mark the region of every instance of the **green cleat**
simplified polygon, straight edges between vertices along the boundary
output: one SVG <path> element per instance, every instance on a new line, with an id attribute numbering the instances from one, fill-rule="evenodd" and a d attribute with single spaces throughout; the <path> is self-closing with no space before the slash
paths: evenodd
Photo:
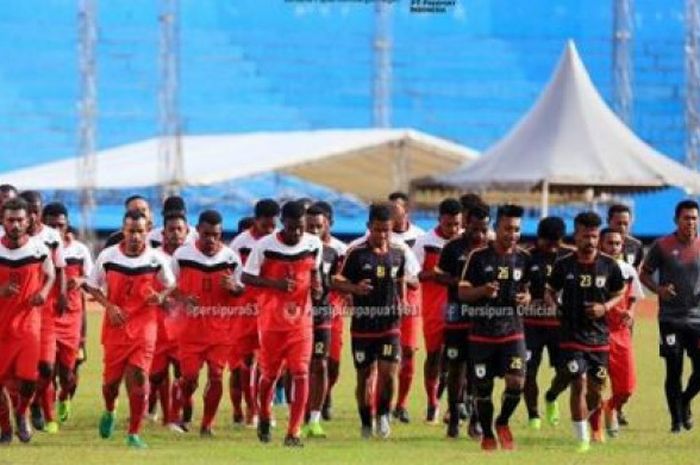
<path id="1" fill-rule="evenodd" d="M 59 401 L 57 405 L 57 411 L 60 424 L 61 423 L 66 423 L 70 419 L 72 411 L 72 406 L 70 400 L 64 401 Z"/>
<path id="2" fill-rule="evenodd" d="M 546 402 L 546 418 L 548 422 L 551 426 L 558 426 L 560 419 L 559 408 L 558 404 L 555 400 L 554 402 Z"/>
<path id="3" fill-rule="evenodd" d="M 539 418 L 531 418 L 528 423 L 528 427 L 533 430 L 538 431 L 541 429 L 541 419 Z"/>
<path id="4" fill-rule="evenodd" d="M 116 420 L 116 416 L 115 412 L 105 411 L 102 416 L 100 420 L 99 427 L 99 433 L 101 438 L 106 439 L 110 438 L 114 432 Z"/>
<path id="5" fill-rule="evenodd" d="M 50 421 L 45 424 L 45 429 L 44 431 L 49 434 L 57 434 L 59 431 L 59 426 L 57 422 L 55 421 Z"/>
<path id="6" fill-rule="evenodd" d="M 305 437 L 310 438 L 326 438 L 327 436 L 320 422 L 309 422 L 304 428 L 303 432 Z"/>
<path id="7" fill-rule="evenodd" d="M 587 453 L 590 449 L 591 448 L 589 440 L 579 440 L 577 443 L 576 452 L 579 453 Z"/>
<path id="8" fill-rule="evenodd" d="M 131 448 L 138 449 L 147 449 L 148 445 L 141 439 L 139 435 L 135 434 L 129 434 L 127 437 L 127 446 Z"/>

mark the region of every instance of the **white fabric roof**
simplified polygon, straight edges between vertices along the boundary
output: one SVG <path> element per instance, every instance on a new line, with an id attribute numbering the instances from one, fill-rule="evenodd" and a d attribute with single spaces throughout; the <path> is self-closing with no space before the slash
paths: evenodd
<path id="1" fill-rule="evenodd" d="M 656 151 L 635 135 L 608 107 L 595 88 L 573 42 L 569 41 L 550 81 L 532 108 L 506 136 L 485 152 L 476 161 L 447 174 L 431 177 L 418 184 L 425 186 L 447 186 L 467 190 L 493 190 L 516 191 L 537 188 L 546 180 L 553 191 L 595 187 L 602 191 L 630 192 L 672 186 L 684 188 L 688 192 L 700 192 L 700 175 Z"/>
<path id="2" fill-rule="evenodd" d="M 387 193 L 414 178 L 448 171 L 475 157 L 477 152 L 460 145 L 410 129 L 350 129 L 288 132 L 270 132 L 218 135 L 191 135 L 182 137 L 182 147 L 185 185 L 207 185 L 272 171 L 280 171 L 366 199 L 384 198 Z M 160 185 L 158 162 L 158 139 L 154 138 L 101 151 L 97 155 L 97 189 L 135 188 Z M 0 174 L 0 182 L 13 184 L 22 189 L 44 189 L 73 190 L 79 188 L 76 158 L 70 158 Z"/>

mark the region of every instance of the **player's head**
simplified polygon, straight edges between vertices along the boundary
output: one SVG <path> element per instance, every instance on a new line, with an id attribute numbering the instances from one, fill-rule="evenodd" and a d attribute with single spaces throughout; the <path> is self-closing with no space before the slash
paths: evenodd
<path id="1" fill-rule="evenodd" d="M 277 202 L 272 199 L 262 199 L 256 203 L 254 210 L 254 227 L 258 234 L 266 235 L 271 233 L 277 228 L 277 218 L 280 214 L 280 208 Z"/>
<path id="2" fill-rule="evenodd" d="M 135 194 L 127 197 L 124 203 L 125 211 L 134 210 L 142 212 L 146 217 L 150 228 L 153 220 L 152 216 L 152 212 L 149 204 L 147 200 L 141 195 Z"/>
<path id="3" fill-rule="evenodd" d="M 164 245 L 168 250 L 173 251 L 184 244 L 188 233 L 188 224 L 184 212 L 169 211 L 164 218 L 163 233 Z"/>
<path id="4" fill-rule="evenodd" d="M 469 238 L 470 244 L 473 247 L 480 247 L 487 244 L 489 232 L 490 215 L 489 206 L 483 203 L 473 205 L 466 211 L 463 210 L 463 214 L 466 218 L 464 235 Z"/>
<path id="5" fill-rule="evenodd" d="M 332 206 L 329 202 L 323 201 L 318 201 L 312 204 L 324 211 L 324 215 L 328 218 L 329 226 L 333 226 L 334 216 L 334 211 Z"/>
<path id="6" fill-rule="evenodd" d="M 329 228 L 329 222 L 325 210 L 313 203 L 306 211 L 306 231 L 323 239 L 328 234 Z"/>
<path id="7" fill-rule="evenodd" d="M 69 225 L 66 229 L 65 233 L 63 237 L 66 242 L 70 242 L 76 239 L 78 239 L 78 232 L 73 226 Z"/>
<path id="8" fill-rule="evenodd" d="M 479 205 L 485 205 L 485 203 L 482 199 L 478 194 L 471 193 L 467 193 L 460 196 L 459 200 L 462 207 L 463 216 L 462 217 L 463 223 L 463 227 L 466 227 L 467 217 L 469 212 L 472 207 Z"/>
<path id="9" fill-rule="evenodd" d="M 139 210 L 127 210 L 123 217 L 122 232 L 124 236 L 124 246 L 128 255 L 138 255 L 146 246 L 146 241 L 149 228 L 149 220 L 145 214 Z"/>
<path id="10" fill-rule="evenodd" d="M 538 247 L 544 250 L 550 250 L 559 248 L 566 233 L 566 226 L 562 218 L 555 216 L 550 216 L 540 220 L 537 230 L 537 243 Z"/>
<path id="11" fill-rule="evenodd" d="M 197 226 L 197 231 L 199 235 L 199 246 L 203 253 L 207 255 L 212 255 L 216 253 L 220 247 L 223 230 L 223 220 L 222 216 L 218 211 L 212 210 L 206 210 L 200 214 Z"/>
<path id="12" fill-rule="evenodd" d="M 39 227 L 41 222 L 41 214 L 43 207 L 42 197 L 39 191 L 27 190 L 22 192 L 18 195 L 27 203 L 29 210 L 29 231 L 30 235 L 34 233 L 37 227 Z"/>
<path id="13" fill-rule="evenodd" d="M 60 202 L 51 202 L 44 206 L 42 213 L 42 222 L 47 225 L 57 230 L 61 233 L 61 236 L 65 236 L 69 225 L 68 216 L 68 211 L 65 205 Z"/>
<path id="14" fill-rule="evenodd" d="M 496 242 L 504 249 L 509 249 L 516 246 L 520 239 L 522 218 L 524 211 L 522 207 L 518 205 L 507 204 L 499 207 L 497 211 L 496 223 L 495 224 Z"/>
<path id="15" fill-rule="evenodd" d="M 600 233 L 600 250 L 603 252 L 616 258 L 622 254 L 624 242 L 622 233 L 620 231 L 610 228 L 604 228 Z"/>
<path id="16" fill-rule="evenodd" d="M 632 213 L 629 206 L 622 204 L 614 204 L 609 207 L 607 217 L 607 222 L 609 227 L 620 232 L 624 238 L 629 234 L 632 222 Z"/>
<path id="17" fill-rule="evenodd" d="M 697 236 L 699 208 L 698 203 L 693 200 L 685 200 L 680 202 L 676 206 L 674 220 L 677 226 L 678 233 L 686 238 L 693 238 Z"/>
<path id="18" fill-rule="evenodd" d="M 387 196 L 392 208 L 391 210 L 393 223 L 393 229 L 396 231 L 403 231 L 408 227 L 409 219 L 409 204 L 408 195 L 403 192 L 394 192 Z"/>
<path id="19" fill-rule="evenodd" d="M 237 228 L 237 233 L 239 234 L 245 231 L 250 228 L 254 225 L 254 217 L 243 217 L 238 221 Z"/>
<path id="20" fill-rule="evenodd" d="M 17 197 L 18 191 L 15 186 L 8 184 L 0 184 L 0 209 L 5 201 Z"/>
<path id="21" fill-rule="evenodd" d="M 182 197 L 177 195 L 173 195 L 166 198 L 163 203 L 162 210 L 162 214 L 164 218 L 170 213 L 179 213 L 186 217 L 186 213 L 187 211 L 185 202 Z"/>
<path id="22" fill-rule="evenodd" d="M 369 218 L 367 226 L 369 231 L 368 239 L 372 246 L 379 248 L 384 248 L 389 241 L 391 232 L 393 227 L 392 214 L 391 208 L 387 205 L 383 204 L 377 204 L 375 205 L 371 205 L 369 211 Z"/>
<path id="23" fill-rule="evenodd" d="M 295 200 L 300 203 L 304 208 L 305 210 L 309 208 L 314 202 L 312 198 L 306 197 L 301 197 Z"/>
<path id="24" fill-rule="evenodd" d="M 458 234 L 462 225 L 462 210 L 460 202 L 453 198 L 447 198 L 440 203 L 438 208 L 439 218 L 439 227 L 442 234 L 447 238 L 453 238 Z"/>
<path id="25" fill-rule="evenodd" d="M 574 220 L 574 239 L 577 249 L 580 253 L 588 255 L 594 253 L 598 247 L 600 236 L 599 231 L 602 221 L 599 215 L 592 211 L 578 213 Z"/>
<path id="26" fill-rule="evenodd" d="M 7 200 L 2 207 L 2 213 L 3 227 L 8 238 L 13 241 L 16 242 L 28 233 L 29 223 L 29 207 L 26 201 L 20 197 Z"/>
<path id="27" fill-rule="evenodd" d="M 281 213 L 281 219 L 283 228 L 281 234 L 284 243 L 288 245 L 295 245 L 300 241 L 305 231 L 305 218 L 306 210 L 303 204 L 297 201 L 289 201 L 282 206 Z"/>

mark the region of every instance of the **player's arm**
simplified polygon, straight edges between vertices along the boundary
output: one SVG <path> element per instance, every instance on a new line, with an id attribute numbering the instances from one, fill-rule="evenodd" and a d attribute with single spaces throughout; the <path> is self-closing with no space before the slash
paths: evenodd
<path id="1" fill-rule="evenodd" d="M 611 296 L 612 297 L 603 303 L 586 303 L 586 307 L 585 311 L 589 318 L 596 319 L 605 316 L 607 312 L 611 311 L 624 297 L 625 283 L 620 267 L 616 263 L 612 263 L 607 280 L 608 289 Z"/>
<path id="2" fill-rule="evenodd" d="M 421 271 L 421 266 L 416 256 L 409 246 L 405 245 L 403 248 L 404 258 L 404 273 L 403 280 L 407 288 L 414 290 L 419 289 L 419 275 Z"/>
<path id="3" fill-rule="evenodd" d="M 458 295 L 460 300 L 469 303 L 473 303 L 482 299 L 496 297 L 499 289 L 499 285 L 497 281 L 488 282 L 481 285 L 473 285 L 481 280 L 480 276 L 483 271 L 479 261 L 473 259 L 474 251 L 468 257 L 464 266 L 458 286 Z"/>
<path id="4" fill-rule="evenodd" d="M 544 298 L 545 304 L 548 308 L 555 309 L 558 305 L 558 294 L 563 288 L 564 284 L 565 268 L 563 260 L 557 260 L 553 266 L 551 272 L 546 281 Z"/>
<path id="5" fill-rule="evenodd" d="M 454 253 L 452 253 L 451 248 L 448 243 L 441 251 L 437 266 L 434 269 L 434 280 L 440 284 L 448 287 L 458 285 L 459 281 L 459 277 L 453 275 L 447 270 L 451 270 L 455 268 L 456 257 L 454 257 Z"/>
<path id="6" fill-rule="evenodd" d="M 236 253 L 232 252 L 234 255 L 234 261 L 233 270 L 230 270 L 221 277 L 221 286 L 233 296 L 238 296 L 242 295 L 245 289 L 242 282 L 241 282 L 242 266 L 240 259 Z"/>
<path id="7" fill-rule="evenodd" d="M 121 309 L 116 305 L 110 302 L 103 290 L 106 284 L 106 274 L 104 268 L 105 256 L 101 253 L 95 265 L 84 286 L 85 291 L 99 304 L 104 308 L 109 322 L 114 326 L 122 326 L 126 321 L 126 317 Z"/>
<path id="8" fill-rule="evenodd" d="M 361 296 L 369 295 L 373 288 L 370 279 L 362 279 L 361 273 L 360 254 L 357 249 L 350 251 L 346 257 L 342 266 L 340 273 L 333 278 L 334 288 L 341 292 Z"/>
<path id="9" fill-rule="evenodd" d="M 57 309 L 59 315 L 63 315 L 68 309 L 68 287 L 66 273 L 66 265 L 64 250 L 60 236 L 57 240 L 58 244 L 53 254 L 53 259 L 56 270 L 56 281 L 59 286 L 59 294 L 56 305 Z"/>
<path id="10" fill-rule="evenodd" d="M 269 278 L 262 276 L 261 270 L 264 259 L 264 251 L 261 246 L 259 241 L 252 249 L 244 267 L 241 277 L 242 284 L 258 287 L 279 290 L 285 292 L 292 292 L 296 287 L 296 282 L 290 277 L 279 279 Z"/>
<path id="11" fill-rule="evenodd" d="M 48 254 L 42 263 L 42 272 L 44 276 L 44 285 L 38 293 L 31 297 L 31 302 L 33 306 L 38 306 L 43 305 L 46 301 L 49 293 L 55 282 L 56 276 L 56 269 L 52 260 Z"/>

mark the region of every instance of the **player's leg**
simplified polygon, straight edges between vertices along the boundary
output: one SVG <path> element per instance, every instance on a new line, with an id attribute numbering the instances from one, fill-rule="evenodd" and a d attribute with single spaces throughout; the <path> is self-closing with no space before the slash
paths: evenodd
<path id="1" fill-rule="evenodd" d="M 527 356 L 526 378 L 524 390 L 524 394 L 529 420 L 529 425 L 532 429 L 539 430 L 541 426 L 541 420 L 538 406 L 539 392 L 539 387 L 537 381 L 537 377 L 543 354 L 544 346 L 539 336 L 540 330 L 536 327 L 527 327 L 526 332 Z"/>
<path id="2" fill-rule="evenodd" d="M 502 397 L 502 404 L 500 413 L 495 422 L 497 434 L 502 448 L 507 450 L 514 449 L 514 441 L 509 426 L 509 420 L 516 409 L 522 396 L 525 380 L 526 357 L 524 341 L 516 341 L 503 345 L 498 348 L 499 354 L 492 359 L 499 359 L 500 365 L 498 368 L 498 374 L 504 374 L 505 388 Z"/>
<path id="3" fill-rule="evenodd" d="M 268 331 L 261 331 L 260 338 L 259 364 L 260 370 L 259 386 L 257 390 L 259 397 L 257 403 L 259 411 L 259 418 L 257 426 L 257 431 L 258 439 L 264 443 L 270 442 L 271 438 L 272 403 L 274 395 L 275 385 L 281 374 L 285 354 L 284 349 L 285 343 L 284 339 L 274 332 Z M 244 369 L 241 373 L 245 373 Z"/>
<path id="4" fill-rule="evenodd" d="M 565 365 L 567 374 L 570 381 L 570 409 L 574 432 L 577 442 L 577 450 L 584 453 L 590 449 L 590 434 L 588 426 L 588 411 L 586 398 L 587 394 L 587 368 L 586 361 L 579 352 L 572 352 L 568 351 L 562 355 L 562 361 Z M 559 371 L 563 373 L 564 369 Z"/>
<path id="5" fill-rule="evenodd" d="M 258 388 L 260 385 L 257 376 L 258 367 L 255 350 L 249 350 L 242 356 L 242 362 L 239 366 L 240 372 L 240 382 L 243 395 L 246 404 L 245 419 L 247 427 L 255 427 L 258 417 L 258 396 L 259 398 Z"/>
<path id="6" fill-rule="evenodd" d="M 199 373 L 205 361 L 205 354 L 208 348 L 199 344 L 188 343 L 181 340 L 179 347 L 180 369 L 180 381 L 182 409 L 182 415 L 179 422 L 181 429 L 186 432 L 190 430 L 193 416 L 194 394 L 198 387 Z"/>
<path id="7" fill-rule="evenodd" d="M 351 348 L 353 356 L 353 361 L 356 371 L 356 385 L 355 394 L 361 425 L 361 436 L 366 439 L 373 435 L 372 414 L 374 391 L 373 387 L 374 379 L 373 373 L 376 367 L 376 352 L 374 349 L 374 345 L 371 340 L 352 337 L 351 342 Z"/>
<path id="8" fill-rule="evenodd" d="M 426 359 L 424 363 L 424 384 L 427 400 L 426 422 L 430 424 L 438 424 L 439 420 L 439 405 L 438 390 L 441 362 L 441 349 L 432 351 L 428 351 L 426 355 Z"/>
<path id="9" fill-rule="evenodd" d="M 200 437 L 210 437 L 213 435 L 212 430 L 212 425 L 223 394 L 223 375 L 224 365 L 218 357 L 207 356 L 207 382 L 203 396 L 203 414 L 200 432 Z M 218 350 L 214 348 L 210 350 Z"/>
<path id="10" fill-rule="evenodd" d="M 588 367 L 587 380 L 586 403 L 591 431 L 592 440 L 595 442 L 604 442 L 605 438 L 602 426 L 602 393 L 605 386 L 608 375 L 608 352 L 595 352 L 584 355 L 589 359 L 587 363 Z"/>
<path id="11" fill-rule="evenodd" d="M 70 394 L 73 390 L 76 382 L 75 379 L 75 361 L 71 366 L 64 360 L 59 360 L 57 363 L 57 370 L 60 389 L 58 396 L 58 411 L 59 421 L 63 423 L 69 420 L 72 411 L 71 407 Z"/>
<path id="12" fill-rule="evenodd" d="M 695 330 L 689 329 L 685 338 L 689 343 L 686 349 L 692 365 L 692 371 L 682 395 L 681 408 L 681 421 L 685 430 L 691 430 L 693 426 L 692 414 L 691 407 L 692 401 L 700 391 L 700 337 Z"/>
<path id="13" fill-rule="evenodd" d="M 397 375 L 400 369 L 399 365 L 404 358 L 401 352 L 401 342 L 399 336 L 391 336 L 375 341 L 379 344 L 376 347 L 378 363 L 377 366 L 377 379 L 376 383 L 377 401 L 376 409 L 377 421 L 377 432 L 380 437 L 385 438 L 390 435 L 390 413 L 396 382 Z M 398 416 L 404 423 L 408 417 L 404 417 Z"/>
<path id="14" fill-rule="evenodd" d="M 229 378 L 229 395 L 233 411 L 232 416 L 233 426 L 243 426 L 245 421 L 242 405 L 243 399 L 243 393 L 241 381 L 241 371 L 242 357 L 239 345 L 232 345 L 228 360 L 228 365 L 230 373 Z"/>
<path id="15" fill-rule="evenodd" d="M 58 425 L 55 419 L 55 390 L 53 382 L 55 375 L 55 365 L 53 360 L 46 360 L 50 355 L 46 355 L 44 360 L 40 360 L 38 366 L 39 377 L 36 386 L 36 392 L 33 400 L 31 404 L 31 418 L 33 427 L 37 430 L 48 432 L 52 434 L 58 432 Z M 42 352 L 48 353 L 44 348 Z"/>
<path id="16" fill-rule="evenodd" d="M 395 407 L 393 412 L 393 416 L 403 423 L 410 423 L 410 418 L 406 406 L 412 383 L 415 373 L 415 354 L 417 350 L 417 335 L 420 318 L 415 314 L 411 314 L 403 317 L 400 330 L 401 334 L 400 340 L 401 354 L 400 367 L 398 377 L 398 393 Z"/>
<path id="17" fill-rule="evenodd" d="M 311 362 L 313 338 L 313 334 L 290 334 L 285 338 L 289 341 L 285 353 L 286 364 L 291 383 L 290 395 L 287 399 L 290 407 L 290 413 L 287 434 L 284 442 L 285 446 L 298 447 L 302 446 L 300 438 L 305 411 L 309 400 L 309 367 Z M 317 400 L 317 409 L 320 405 L 324 395 L 320 395 Z M 317 411 L 319 418 L 321 412 Z"/>
<path id="18" fill-rule="evenodd" d="M 109 438 L 113 435 L 116 419 L 116 403 L 119 392 L 119 387 L 124 376 L 128 359 L 128 349 L 122 345 L 103 345 L 104 354 L 103 361 L 103 375 L 102 394 L 105 408 L 100 420 L 99 429 L 100 436 L 105 439 Z"/>
<path id="19" fill-rule="evenodd" d="M 497 446 L 493 428 L 494 406 L 492 398 L 494 386 L 494 380 L 493 375 L 489 372 L 487 364 L 485 359 L 475 360 L 474 366 L 475 374 L 475 385 L 477 414 L 482 431 L 482 435 L 481 446 L 483 450 L 494 450 Z"/>
<path id="20" fill-rule="evenodd" d="M 328 359 L 330 339 L 331 337 L 330 330 L 316 329 L 314 332 L 314 341 L 309 374 L 310 378 L 309 385 L 309 397 L 308 408 L 309 416 L 308 423 L 305 429 L 305 434 L 310 437 L 325 437 L 326 435 L 320 423 L 322 407 L 326 398 L 328 387 Z"/>
<path id="21" fill-rule="evenodd" d="M 146 413 L 149 390 L 149 378 L 147 372 L 143 367 L 129 363 L 126 368 L 124 375 L 126 388 L 129 399 L 128 445 L 137 448 L 144 448 L 146 445 L 139 436 L 144 414 Z"/>
<path id="22" fill-rule="evenodd" d="M 548 423 L 552 426 L 558 426 L 560 419 L 559 406 L 557 400 L 560 394 L 566 390 L 569 386 L 571 381 L 571 374 L 568 369 L 565 352 L 559 346 L 558 336 L 551 334 L 552 339 L 549 342 L 547 346 L 550 364 L 554 370 L 555 374 L 545 394 L 545 415 Z"/>
<path id="23" fill-rule="evenodd" d="M 149 384 L 150 386 L 148 398 L 147 417 L 150 421 L 157 421 L 158 416 L 157 409 L 158 399 L 163 406 L 162 413 L 165 418 L 166 414 L 165 406 L 169 409 L 169 391 L 165 395 L 165 399 L 162 397 L 163 393 L 163 385 L 169 390 L 170 379 L 169 381 L 168 362 L 167 355 L 165 350 L 164 343 L 160 342 L 157 345 L 149 377 Z"/>
<path id="24" fill-rule="evenodd" d="M 179 422 L 181 418 L 182 412 L 182 373 L 180 365 L 179 352 L 179 347 L 177 359 L 172 360 L 174 378 L 171 386 L 170 399 L 171 399 L 170 406 L 170 411 L 168 415 L 169 422 L 168 426 L 171 430 L 175 430 L 177 432 L 185 432 L 179 426 Z"/>
<path id="25" fill-rule="evenodd" d="M 660 322 L 660 334 L 661 338 L 660 355 L 665 361 L 665 376 L 664 389 L 666 397 L 668 409 L 671 417 L 671 433 L 678 433 L 681 431 L 682 415 L 682 396 L 683 358 L 684 351 L 682 338 L 683 334 L 675 327 L 666 323 Z"/>
<path id="26" fill-rule="evenodd" d="M 460 331 L 453 331 L 447 330 L 445 333 L 445 355 L 447 370 L 447 381 L 446 379 L 448 398 L 448 426 L 447 433 L 448 437 L 455 438 L 459 436 L 460 410 L 460 404 L 463 402 L 465 386 L 467 365 L 467 353 L 468 349 L 464 333 Z"/>

